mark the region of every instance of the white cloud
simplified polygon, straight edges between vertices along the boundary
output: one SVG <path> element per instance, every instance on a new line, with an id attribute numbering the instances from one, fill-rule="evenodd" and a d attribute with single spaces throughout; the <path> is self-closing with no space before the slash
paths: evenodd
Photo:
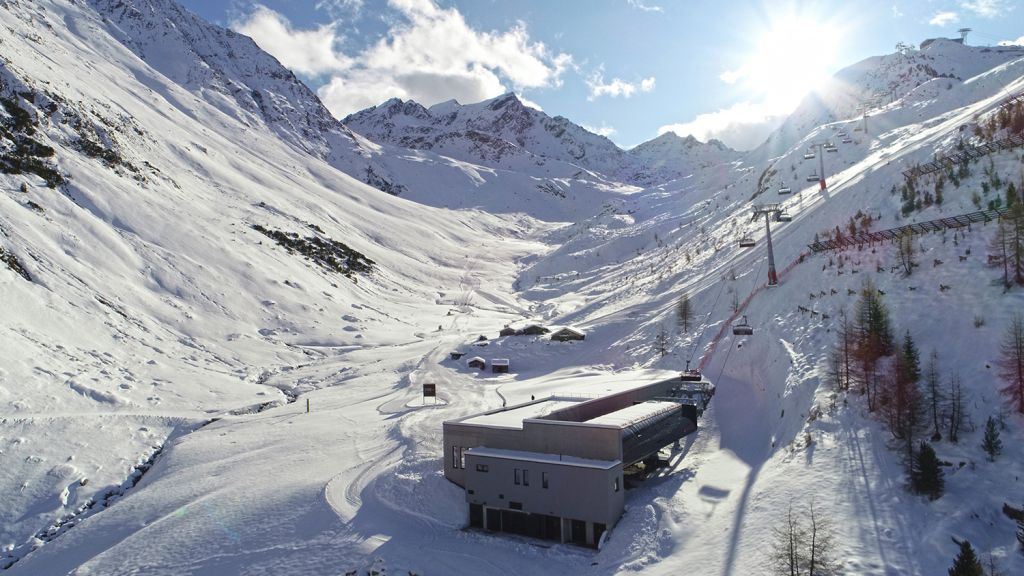
<path id="1" fill-rule="evenodd" d="M 364 4 L 364 0 L 320 0 L 315 4 L 315 9 L 324 11 L 329 14 L 332 18 L 339 18 L 343 16 L 353 17 L 360 13 Z"/>
<path id="2" fill-rule="evenodd" d="M 627 3 L 632 7 L 636 9 L 647 12 L 662 12 L 663 10 L 662 6 L 645 4 L 640 0 L 627 0 Z"/>
<path id="3" fill-rule="evenodd" d="M 233 29 L 254 39 L 261 48 L 273 55 L 285 66 L 299 73 L 315 76 L 346 69 L 352 64 L 349 58 L 337 50 L 337 46 L 341 39 L 332 25 L 324 25 L 312 30 L 294 30 L 284 16 L 266 7 L 257 5 L 255 9 L 247 18 L 232 23 Z"/>
<path id="4" fill-rule="evenodd" d="M 638 92 L 651 92 L 655 87 L 656 81 L 655 77 L 650 77 L 642 79 L 639 83 L 628 82 L 615 77 L 610 82 L 605 82 L 603 74 L 603 69 L 600 68 L 585 81 L 590 89 L 588 100 L 593 100 L 602 96 L 620 97 L 628 98 Z"/>
<path id="5" fill-rule="evenodd" d="M 602 121 L 601 127 L 596 127 L 585 124 L 580 124 L 581 127 L 590 132 L 598 135 L 606 137 L 610 137 L 617 132 L 615 128 L 610 126 L 605 125 Z"/>
<path id="6" fill-rule="evenodd" d="M 957 12 L 947 11 L 937 13 L 929 20 L 928 25 L 943 27 L 951 23 L 957 22 L 959 18 Z"/>
<path id="7" fill-rule="evenodd" d="M 1022 36 L 1015 40 L 1006 40 L 998 42 L 998 45 L 1005 46 L 1016 45 L 1020 46 L 1024 46 L 1024 36 Z"/>
<path id="8" fill-rule="evenodd" d="M 778 127 L 786 116 L 773 106 L 748 102 L 740 102 L 727 109 L 699 115 L 690 122 L 673 124 L 660 127 L 658 131 L 659 135 L 670 131 L 682 136 L 692 135 L 699 140 L 706 141 L 714 138 L 737 150 L 750 150 L 762 143 L 774 129 Z"/>
<path id="9" fill-rule="evenodd" d="M 892 16 L 896 18 L 899 18 L 904 16 L 904 14 L 895 3 L 891 7 Z"/>
<path id="10" fill-rule="evenodd" d="M 1012 10 L 1012 7 L 1007 5 L 1006 0 L 975 0 L 960 2 L 960 6 L 964 9 L 970 11 L 979 16 L 984 18 L 991 19 L 1005 14 Z"/>
<path id="11" fill-rule="evenodd" d="M 571 55 L 553 52 L 542 42 L 532 41 L 523 22 L 505 31 L 482 32 L 471 28 L 457 9 L 440 7 L 432 0 L 389 0 L 389 6 L 399 14 L 384 36 L 357 54 L 345 55 L 339 51 L 337 38 L 332 38 L 331 51 L 336 65 L 311 66 L 296 55 L 309 51 L 309 46 L 289 40 L 307 34 L 322 34 L 325 29 L 333 33 L 333 27 L 323 27 L 307 32 L 293 30 L 285 17 L 261 6 L 249 18 L 232 26 L 237 30 L 252 35 L 263 48 L 297 71 L 313 74 L 331 72 L 331 79 L 318 89 L 318 94 L 334 115 L 341 117 L 393 97 L 415 100 L 426 106 L 454 98 L 466 104 L 497 96 L 508 91 L 560 85 L 562 73 L 572 65 Z M 352 8 L 360 3 L 344 0 L 323 0 L 322 5 Z M 271 22 L 275 27 L 257 28 L 249 24 Z"/>

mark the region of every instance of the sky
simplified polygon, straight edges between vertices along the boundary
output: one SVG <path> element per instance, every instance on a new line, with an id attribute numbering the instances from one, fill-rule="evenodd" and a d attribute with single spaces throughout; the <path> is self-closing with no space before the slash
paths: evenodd
<path id="1" fill-rule="evenodd" d="M 627 149 L 669 131 L 706 141 L 714 137 L 741 151 L 756 147 L 813 86 L 843 68 L 871 56 L 892 53 L 899 42 L 915 46 L 930 37 L 959 37 L 960 28 L 970 28 L 967 44 L 1024 43 L 1024 0 L 823 0 L 817 1 L 593 0 L 177 0 L 205 19 L 249 36 L 309 85 L 338 119 L 394 97 L 430 105 L 454 98 L 465 105 L 514 91 L 525 102 L 553 116 L 563 116 Z"/>

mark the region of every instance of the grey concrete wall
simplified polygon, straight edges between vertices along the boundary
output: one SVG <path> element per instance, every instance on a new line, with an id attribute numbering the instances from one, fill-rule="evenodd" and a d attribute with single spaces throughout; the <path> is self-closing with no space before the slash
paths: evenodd
<path id="1" fill-rule="evenodd" d="M 443 423 L 444 471 L 446 478 L 461 486 L 465 486 L 465 468 L 453 468 L 452 447 L 461 447 L 464 451 L 470 448 L 482 446 L 492 448 L 565 455 L 598 460 L 621 460 L 622 454 L 621 432 L 618 428 L 574 425 L 564 423 L 528 419 L 524 424 L 523 430 L 480 426 L 449 422 Z"/>
<path id="2" fill-rule="evenodd" d="M 495 508 L 510 509 L 509 501 L 523 504 L 522 512 L 548 515 L 605 524 L 609 529 L 616 523 L 624 508 L 624 488 L 621 463 L 606 469 L 561 465 L 557 463 L 505 459 L 498 457 L 468 455 L 465 474 L 467 502 Z M 529 485 L 515 485 L 514 481 L 516 468 L 529 471 Z M 548 489 L 542 487 L 542 475 L 546 471 L 549 475 Z M 488 468 L 487 472 L 476 471 L 476 464 L 485 464 Z M 613 488 L 618 480 L 618 492 Z"/>

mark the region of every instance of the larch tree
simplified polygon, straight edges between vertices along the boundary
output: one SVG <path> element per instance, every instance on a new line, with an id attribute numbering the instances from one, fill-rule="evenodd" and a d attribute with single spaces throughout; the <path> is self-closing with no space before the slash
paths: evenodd
<path id="1" fill-rule="evenodd" d="M 938 353 L 933 349 L 929 357 L 929 361 L 924 374 L 924 383 L 926 398 L 925 400 L 930 413 L 933 429 L 931 438 L 933 442 L 941 440 L 942 436 L 940 420 L 941 408 L 944 400 L 944 396 L 942 388 L 941 375 L 939 371 L 938 360 Z"/>
<path id="2" fill-rule="evenodd" d="M 959 438 L 959 431 L 964 427 L 965 419 L 963 407 L 965 403 L 964 401 L 960 377 L 958 373 L 954 373 L 950 378 L 949 387 L 949 393 L 947 401 L 948 411 L 948 429 L 947 436 L 950 442 L 957 443 Z"/>
<path id="3" fill-rule="evenodd" d="M 684 293 L 679 299 L 676 306 L 676 312 L 677 322 L 680 328 L 684 333 L 688 332 L 693 323 L 694 313 L 693 307 L 687 294 Z"/>
<path id="4" fill-rule="evenodd" d="M 1008 400 L 1013 410 L 1024 415 L 1024 315 L 1017 311 L 1012 317 L 1008 325 L 1001 344 L 1001 355 L 998 361 L 999 374 L 1006 384 L 1001 391 Z"/>

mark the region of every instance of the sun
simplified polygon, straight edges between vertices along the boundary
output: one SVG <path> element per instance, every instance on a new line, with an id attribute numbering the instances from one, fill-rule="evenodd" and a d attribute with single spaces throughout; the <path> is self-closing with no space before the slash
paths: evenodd
<path id="1" fill-rule="evenodd" d="M 761 100 L 770 108 L 788 111 L 792 110 L 806 94 L 826 81 L 834 69 L 838 48 L 841 43 L 841 28 L 831 22 L 809 17 L 788 15 L 784 17 L 774 17 L 763 23 L 762 32 L 753 34 L 757 39 L 752 45 L 752 53 L 745 58 L 745 63 L 737 69 L 726 72 L 721 76 L 724 81 L 737 84 L 744 90 Z"/>

